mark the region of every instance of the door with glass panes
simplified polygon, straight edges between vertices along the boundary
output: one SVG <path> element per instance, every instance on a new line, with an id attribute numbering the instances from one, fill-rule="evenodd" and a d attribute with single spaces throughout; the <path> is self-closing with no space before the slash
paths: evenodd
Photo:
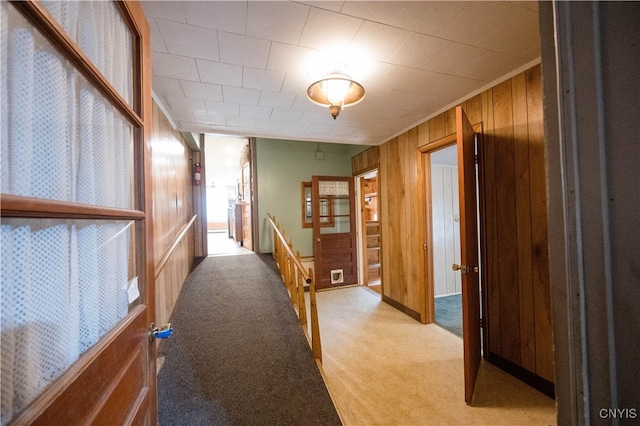
<path id="1" fill-rule="evenodd" d="M 138 2 L 1 2 L 2 93 L 1 268 L 1 310 L 2 425 L 11 422 L 18 424 L 156 424 L 155 352 L 148 333 L 153 317 L 153 260 L 146 242 L 152 234 L 145 176 L 150 164 L 145 141 L 151 117 L 149 28 Z"/>
<path id="2" fill-rule="evenodd" d="M 353 177 L 319 176 L 312 176 L 312 208 L 314 251 L 314 268 L 316 288 L 320 289 L 336 287 L 358 283 L 356 232 L 354 181 Z"/>

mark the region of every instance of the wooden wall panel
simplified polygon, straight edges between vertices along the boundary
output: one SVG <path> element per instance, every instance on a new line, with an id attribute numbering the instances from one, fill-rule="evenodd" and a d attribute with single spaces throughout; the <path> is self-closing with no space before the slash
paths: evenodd
<path id="1" fill-rule="evenodd" d="M 549 284 L 549 266 L 548 243 L 546 190 L 543 108 L 541 67 L 534 67 L 526 72 L 527 102 L 527 118 L 529 141 L 529 158 L 532 177 L 530 181 L 531 213 L 532 243 L 532 271 L 534 308 L 536 360 L 535 373 L 550 382 L 554 382 L 554 359 L 551 308 L 551 298 Z"/>
<path id="2" fill-rule="evenodd" d="M 169 322 L 170 317 L 185 280 L 189 272 L 193 257 L 193 253 L 192 249 L 193 245 L 190 238 L 184 238 L 178 245 L 170 258 L 156 279 L 156 324 L 164 324 Z"/>
<path id="3" fill-rule="evenodd" d="M 380 166 L 380 182 L 385 181 L 385 185 L 379 184 L 379 195 L 381 207 L 381 233 L 383 264 L 389 265 L 393 273 L 383 275 L 383 294 L 393 300 L 398 302 L 418 316 L 422 315 L 425 302 L 421 287 L 413 284 L 419 282 L 420 266 L 422 259 L 422 237 L 416 232 L 420 206 L 416 197 L 418 181 L 416 150 L 418 146 L 418 133 L 416 127 L 380 147 Z"/>
<path id="4" fill-rule="evenodd" d="M 380 155 L 379 146 L 374 146 L 366 150 L 353 157 L 352 158 L 352 174 L 355 176 L 361 174 L 378 166 L 380 162 Z"/>
<path id="5" fill-rule="evenodd" d="M 192 227 L 178 242 L 177 240 L 181 232 L 193 216 L 191 165 L 191 152 L 178 132 L 174 130 L 169 122 L 154 102 L 153 107 L 153 132 L 151 140 L 153 193 L 152 198 L 153 208 L 155 272 L 156 278 L 156 323 L 160 324 L 168 320 L 194 258 L 194 233 Z M 161 260 L 168 256 L 167 262 L 160 266 Z M 176 247 L 171 251 L 171 246 Z"/>
<path id="6" fill-rule="evenodd" d="M 515 207 L 517 238 L 518 277 L 520 333 L 520 365 L 530 371 L 535 371 L 535 344 L 534 305 L 529 302 L 533 300 L 531 229 L 530 182 L 530 174 L 529 151 L 527 117 L 527 101 L 525 75 L 522 73 L 512 79 L 513 128 L 514 144 L 514 161 L 516 202 Z"/>
<path id="7" fill-rule="evenodd" d="M 433 257 L 434 295 L 439 296 L 461 292 L 461 275 L 451 269 L 452 263 L 460 263 L 460 242 L 459 221 L 455 217 L 459 217 L 458 194 L 458 169 L 453 166 L 431 165 L 432 221 L 432 234 L 433 238 L 432 247 Z"/>
<path id="8" fill-rule="evenodd" d="M 514 176 L 515 172 L 515 156 L 513 133 L 513 108 L 511 88 L 511 79 L 493 88 L 494 121 L 493 125 L 494 145 L 496 162 L 491 165 L 485 163 L 482 167 L 493 167 L 495 171 L 495 183 L 497 196 L 492 201 L 496 204 L 497 233 L 488 238 L 497 245 L 498 268 L 500 299 L 500 323 L 501 339 L 499 349 L 501 356 L 518 365 L 521 358 L 520 353 L 519 314 L 520 310 L 517 268 L 518 256 L 517 225 L 515 204 L 516 192 Z M 506 340 L 503 336 L 510 336 Z"/>
<path id="9" fill-rule="evenodd" d="M 479 164 L 481 183 L 481 231 L 485 240 L 482 248 L 482 264 L 487 306 L 484 322 L 491 352 L 505 360 L 550 382 L 554 376 L 547 245 L 546 198 L 540 66 L 535 67 L 461 103 L 472 124 L 481 124 L 482 130 L 479 151 Z M 416 149 L 432 143 L 455 132 L 455 112 L 453 108 L 379 146 L 383 266 L 384 270 L 384 295 L 396 305 L 425 316 L 425 289 L 421 288 L 422 237 L 417 231 L 421 225 L 418 221 L 421 216 L 419 203 Z M 365 164 L 365 158 L 354 159 L 354 171 Z"/>

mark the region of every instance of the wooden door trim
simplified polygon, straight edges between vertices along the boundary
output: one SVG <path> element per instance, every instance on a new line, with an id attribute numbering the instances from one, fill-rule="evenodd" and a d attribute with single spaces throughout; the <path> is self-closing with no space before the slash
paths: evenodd
<path id="1" fill-rule="evenodd" d="M 96 414 L 115 414 L 113 406 L 121 401 L 120 395 L 109 399 L 105 393 L 118 379 L 126 381 L 126 375 L 111 375 L 122 362 L 118 355 L 130 351 L 125 357 L 132 368 L 139 372 L 140 387 L 135 400 L 128 401 L 127 411 L 117 411 L 124 415 L 124 420 L 143 417 L 148 424 L 157 424 L 155 345 L 148 343 L 147 330 L 155 315 L 152 212 L 151 152 L 150 145 L 152 132 L 151 67 L 150 30 L 140 3 L 133 0 L 124 0 L 124 3 L 114 2 L 133 37 L 132 68 L 133 97 L 131 104 L 121 96 L 102 73 L 87 57 L 39 2 L 11 2 L 12 6 L 57 50 L 61 57 L 69 61 L 77 72 L 118 111 L 133 125 L 134 209 L 122 209 L 4 194 L 0 195 L 2 206 L 0 216 L 5 217 L 106 220 L 136 220 L 135 241 L 145 245 L 144 250 L 135 250 L 136 272 L 140 279 L 140 304 L 132 308 L 127 315 L 81 355 L 55 380 L 10 421 L 16 424 L 39 422 L 58 424 L 78 420 L 74 409 L 85 410 L 87 422 L 95 421 Z M 91 383 L 98 381 L 101 376 L 108 378 L 97 389 L 100 395 L 89 392 Z M 69 392 L 70 388 L 86 390 L 86 392 Z M 143 409 L 135 414 L 131 409 Z M 117 347 L 116 352 L 105 349 Z"/>
<path id="2" fill-rule="evenodd" d="M 136 126 L 143 126 L 144 120 L 140 114 L 136 112 L 132 106 L 127 103 L 101 72 L 87 57 L 67 34 L 65 30 L 54 20 L 46 9 L 39 2 L 27 1 L 18 1 L 12 3 L 43 35 L 52 45 L 56 47 L 62 55 L 72 63 L 75 68 L 86 78 L 124 115 Z M 135 7 L 130 4 L 120 9 L 132 15 L 136 13 Z M 133 30 L 136 37 L 141 38 L 135 26 L 129 30 Z M 125 12 L 122 16 L 129 22 L 136 19 L 130 19 Z M 134 96 L 133 103 L 134 107 L 138 105 L 138 101 Z"/>
<path id="3" fill-rule="evenodd" d="M 95 364 L 98 359 L 105 358 L 104 349 L 115 342 L 124 346 L 130 344 L 124 340 L 121 331 L 134 324 L 142 322 L 146 323 L 145 308 L 137 305 L 122 322 L 117 325 L 91 347 L 57 380 L 42 394 L 26 407 L 24 411 L 12 419 L 12 424 L 30 424 L 36 421 L 59 423 L 66 413 L 60 413 L 52 406 L 68 395 L 65 390 L 77 382 L 90 380 L 99 375 L 101 365 Z M 139 336 L 144 339 L 148 336 Z M 74 405 L 69 401 L 69 406 Z"/>
<path id="4" fill-rule="evenodd" d="M 423 250 L 422 260 L 419 264 L 420 284 L 420 293 L 422 302 L 421 322 L 426 324 L 435 323 L 433 268 L 433 258 L 432 254 L 433 240 L 432 223 L 431 202 L 431 190 L 430 185 L 426 185 L 427 177 L 430 183 L 431 166 L 426 157 L 432 152 L 457 144 L 457 134 L 453 133 L 426 145 L 421 146 L 417 150 L 418 180 L 418 202 L 419 206 L 418 213 L 419 234 L 423 236 L 423 244 L 427 244 L 427 250 Z"/>

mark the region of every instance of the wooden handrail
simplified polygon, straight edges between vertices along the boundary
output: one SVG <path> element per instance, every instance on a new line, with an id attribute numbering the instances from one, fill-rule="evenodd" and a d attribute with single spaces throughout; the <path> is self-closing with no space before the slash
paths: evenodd
<path id="1" fill-rule="evenodd" d="M 267 219 L 272 226 L 274 231 L 274 250 L 273 255 L 286 287 L 289 291 L 292 303 L 297 309 L 297 313 L 301 324 L 310 343 L 313 355 L 319 362 L 322 362 L 322 358 L 318 317 L 315 286 L 312 269 L 305 271 L 304 267 L 301 262 L 299 252 L 295 254 L 291 242 L 287 243 L 284 231 L 281 231 L 274 217 L 267 213 Z M 311 336 L 309 336 L 307 329 L 307 319 L 304 283 L 308 284 L 309 288 L 310 314 Z"/>
<path id="2" fill-rule="evenodd" d="M 174 240 L 158 263 L 155 268 L 155 278 L 157 279 L 162 271 L 166 265 L 170 257 L 173 253 L 176 248 L 180 243 L 189 229 L 190 229 L 198 215 L 193 215 L 193 216 L 188 223 L 184 225 Z"/>
<path id="3" fill-rule="evenodd" d="M 311 284 L 312 280 L 309 274 L 305 272 L 304 267 L 293 252 L 293 251 L 286 242 L 286 240 L 283 235 L 280 231 L 274 220 L 270 214 L 267 214 L 267 217 L 271 224 L 275 232 L 283 243 L 286 250 L 289 255 L 294 261 L 294 263 L 298 269 L 301 272 L 304 279 L 307 284 Z"/>

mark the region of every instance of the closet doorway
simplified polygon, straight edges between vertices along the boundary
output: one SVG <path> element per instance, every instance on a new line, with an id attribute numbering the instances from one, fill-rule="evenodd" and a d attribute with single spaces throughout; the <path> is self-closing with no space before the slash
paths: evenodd
<path id="1" fill-rule="evenodd" d="M 359 231 L 359 259 L 361 282 L 362 285 L 379 294 L 382 294 L 382 266 L 381 262 L 382 258 L 381 250 L 380 223 L 380 213 L 378 191 L 378 169 L 373 169 L 362 175 L 356 177 L 357 198 L 358 202 L 357 208 L 359 212 L 357 224 Z"/>
<path id="2" fill-rule="evenodd" d="M 430 163 L 431 223 L 433 279 L 434 313 L 435 323 L 456 335 L 462 338 L 462 298 L 461 275 L 452 269 L 451 265 L 460 263 L 460 223 L 457 149 L 455 143 L 432 152 L 428 155 Z"/>
<path id="3" fill-rule="evenodd" d="M 461 294 L 461 336 L 463 341 L 465 388 L 465 402 L 471 403 L 482 351 L 481 330 L 479 235 L 478 180 L 476 161 L 477 130 L 472 127 L 461 106 L 456 108 L 456 131 L 457 132 L 418 149 L 419 184 L 423 218 L 418 225 L 424 237 L 424 271 L 422 287 L 425 295 L 425 323 L 443 322 L 435 316 L 435 296 Z M 460 284 L 458 285 L 456 275 L 460 275 Z"/>

